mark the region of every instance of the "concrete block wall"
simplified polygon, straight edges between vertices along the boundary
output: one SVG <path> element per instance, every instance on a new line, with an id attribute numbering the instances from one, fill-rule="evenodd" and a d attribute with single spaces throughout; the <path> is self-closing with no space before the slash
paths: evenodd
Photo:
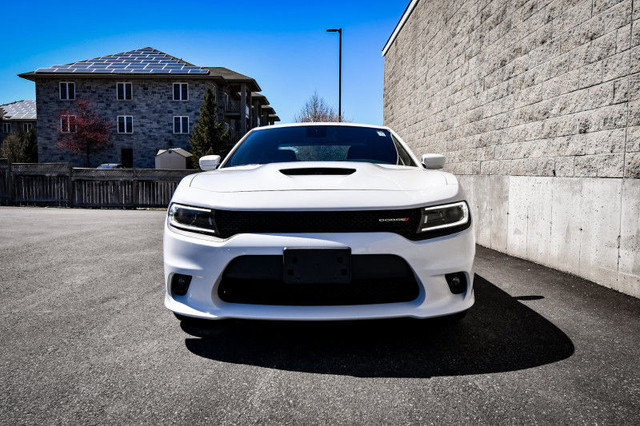
<path id="1" fill-rule="evenodd" d="M 465 2 L 438 0 L 420 0 L 385 55 L 384 123 L 397 130 L 418 154 L 436 152 L 447 155 L 447 170 L 461 176 L 475 212 L 479 243 L 510 254 L 570 272 L 640 298 L 640 228 L 638 220 L 640 198 L 640 0 L 472 0 Z"/>

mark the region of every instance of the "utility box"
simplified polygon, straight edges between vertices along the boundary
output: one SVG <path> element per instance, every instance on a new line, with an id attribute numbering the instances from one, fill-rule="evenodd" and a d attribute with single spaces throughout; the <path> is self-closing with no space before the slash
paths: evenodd
<path id="1" fill-rule="evenodd" d="M 159 150 L 155 158 L 155 169 L 171 169 L 176 170 L 187 169 L 187 160 L 193 155 L 182 148 L 171 148 L 164 150 Z"/>

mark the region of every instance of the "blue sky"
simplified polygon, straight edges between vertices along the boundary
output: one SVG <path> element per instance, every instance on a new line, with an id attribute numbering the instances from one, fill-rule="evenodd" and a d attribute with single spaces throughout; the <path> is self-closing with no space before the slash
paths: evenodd
<path id="1" fill-rule="evenodd" d="M 0 104 L 35 97 L 34 83 L 17 77 L 19 73 L 56 64 L 61 64 L 149 46 L 202 66 L 223 66 L 254 77 L 284 122 L 290 122 L 314 91 L 337 109 L 338 55 L 338 35 L 324 32 L 327 27 L 343 27 L 343 114 L 351 121 L 373 124 L 382 124 L 383 61 L 381 50 L 409 1 L 393 0 L 347 1 L 323 0 L 311 2 L 297 1 L 159 1 L 151 2 L 116 1 L 104 2 L 7 2 L 3 7 L 3 58 L 0 64 Z"/>

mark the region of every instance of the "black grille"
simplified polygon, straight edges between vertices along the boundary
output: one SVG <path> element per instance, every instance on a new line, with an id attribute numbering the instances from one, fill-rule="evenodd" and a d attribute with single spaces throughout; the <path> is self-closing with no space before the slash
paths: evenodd
<path id="1" fill-rule="evenodd" d="M 419 286 L 413 271 L 403 258 L 393 255 L 351 255 L 351 282 L 340 284 L 327 283 L 313 284 L 286 284 L 283 279 L 283 257 L 275 255 L 249 255 L 234 258 L 225 269 L 217 291 L 220 299 L 229 303 L 272 305 L 304 305 L 309 306 L 352 305 L 405 302 L 415 300 L 419 295 Z"/>
<path id="2" fill-rule="evenodd" d="M 310 233 L 333 232 L 392 232 L 406 237 L 410 239 L 418 239 L 416 234 L 421 216 L 421 211 L 417 209 L 400 210 L 356 211 L 310 211 L 297 212 L 285 211 L 270 212 L 260 211 L 237 211 L 215 210 L 215 220 L 221 237 L 226 238 L 241 233 Z"/>

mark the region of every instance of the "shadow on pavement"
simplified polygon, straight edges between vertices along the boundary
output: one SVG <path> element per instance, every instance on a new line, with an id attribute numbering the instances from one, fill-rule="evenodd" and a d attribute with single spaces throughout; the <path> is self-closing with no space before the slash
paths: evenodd
<path id="1" fill-rule="evenodd" d="M 436 320 L 423 321 L 410 319 L 339 322 L 302 322 L 226 321 L 210 324 L 206 322 L 182 322 L 182 330 L 198 338 L 186 338 L 185 345 L 192 353 L 213 360 L 293 371 L 366 377 L 426 377 L 476 374 L 511 371 L 552 363 L 570 357 L 575 351 L 570 339 L 556 326 L 491 283 L 476 274 L 475 280 L 476 304 L 459 324 L 449 324 Z"/>

